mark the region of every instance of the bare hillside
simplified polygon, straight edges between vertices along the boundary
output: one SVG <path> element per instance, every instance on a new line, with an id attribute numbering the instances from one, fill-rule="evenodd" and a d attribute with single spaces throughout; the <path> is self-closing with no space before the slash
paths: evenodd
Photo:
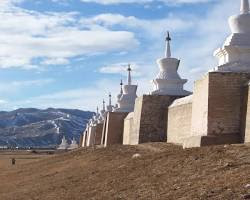
<path id="1" fill-rule="evenodd" d="M 0 199 L 9 200 L 88 200 L 133 200 L 137 199 L 144 200 L 174 200 L 179 199 L 194 200 L 198 199 L 207 200 L 220 199 L 227 200 L 250 199 L 250 165 L 250 147 L 242 145 L 209 147 L 204 148 L 183 150 L 179 147 L 174 146 L 161 143 L 155 144 L 148 144 L 136 146 L 115 146 L 104 149 L 82 149 L 72 152 L 58 155 L 29 163 L 20 164 L 14 167 L 3 167 L 0 171 L 0 178 L 1 182 L 0 193 Z"/>

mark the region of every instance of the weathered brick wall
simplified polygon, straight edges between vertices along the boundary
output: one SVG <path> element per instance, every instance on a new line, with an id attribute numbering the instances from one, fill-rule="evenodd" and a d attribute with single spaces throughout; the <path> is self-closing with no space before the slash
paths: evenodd
<path id="1" fill-rule="evenodd" d="M 242 117 L 241 130 L 241 134 L 242 142 L 249 143 L 250 141 L 250 87 L 248 84 L 244 89 L 243 107 L 242 112 Z"/>
<path id="2" fill-rule="evenodd" d="M 143 100 L 143 96 L 136 98 L 135 103 L 134 113 L 133 120 L 133 127 L 129 134 L 130 142 L 131 145 L 135 145 L 139 144 L 139 139 L 140 125 L 142 109 Z"/>
<path id="3" fill-rule="evenodd" d="M 88 134 L 88 130 L 86 130 L 84 135 L 83 138 L 83 143 L 82 147 L 86 147 L 87 145 Z"/>
<path id="4" fill-rule="evenodd" d="M 185 97 L 174 101 L 168 109 L 168 113 L 167 134 L 167 142 L 170 143 L 178 144 L 182 144 L 183 140 L 183 138 L 191 136 L 191 129 L 192 109 L 192 94 L 191 96 Z"/>
<path id="5" fill-rule="evenodd" d="M 244 89 L 248 82 L 250 78 L 250 74 L 246 73 L 228 73 L 214 72 L 209 74 L 209 95 L 208 100 L 209 98 L 208 105 L 208 130 L 207 134 L 210 135 L 233 134 L 234 135 L 236 134 L 240 136 L 242 115 L 243 109 L 242 111 L 243 105 Z"/>
<path id="6" fill-rule="evenodd" d="M 133 132 L 134 122 L 134 112 L 130 112 L 132 113 L 129 113 L 127 117 L 124 119 L 124 123 L 123 138 L 123 144 L 126 145 L 130 145 L 131 143 L 131 136 Z"/>
<path id="7" fill-rule="evenodd" d="M 242 136 L 242 132 L 244 124 L 245 102 L 244 104 L 245 94 L 244 89 L 249 81 L 250 79 L 250 73 L 221 72 L 209 72 L 205 77 L 195 83 L 193 99 L 192 118 L 192 126 L 191 135 L 194 136 L 189 138 L 185 141 L 188 147 L 192 147 L 192 143 L 196 143 L 195 146 L 199 145 L 196 141 L 200 141 L 200 145 L 222 144 L 231 143 L 238 143 L 243 140 Z"/>
<path id="8" fill-rule="evenodd" d="M 109 113 L 107 113 L 104 120 L 102 132 L 101 145 L 104 145 L 105 141 L 106 131 L 107 121 L 108 117 L 107 119 L 108 114 Z"/>
<path id="9" fill-rule="evenodd" d="M 105 133 L 105 142 L 104 147 L 109 146 L 115 144 L 123 144 L 123 136 L 124 120 L 128 113 L 110 112 L 109 112 L 107 116 L 106 128 Z"/>
<path id="10" fill-rule="evenodd" d="M 91 126 L 90 128 L 89 126 L 88 133 L 87 144 L 88 148 L 89 146 L 93 146 L 94 145 L 95 137 L 96 130 L 96 126 Z"/>
<path id="11" fill-rule="evenodd" d="M 83 132 L 80 136 L 79 143 L 79 147 L 83 147 L 83 142 L 84 136 L 83 136 L 85 132 Z"/>
<path id="12" fill-rule="evenodd" d="M 97 124 L 96 129 L 95 141 L 95 145 L 101 145 L 102 133 L 103 127 L 103 123 L 99 123 L 101 124 Z"/>
<path id="13" fill-rule="evenodd" d="M 131 137 L 131 143 L 134 144 L 152 142 L 162 142 L 166 141 L 167 121 L 167 113 L 166 111 L 168 107 L 175 99 L 181 97 L 171 96 L 164 96 L 148 95 L 144 95 L 141 97 L 136 99 L 135 109 L 134 114 L 134 128 L 133 133 Z"/>
<path id="14" fill-rule="evenodd" d="M 196 81 L 194 85 L 193 98 L 192 117 L 191 123 L 192 123 L 191 129 L 191 133 L 193 136 L 200 135 L 206 135 L 207 131 L 208 108 L 208 74 L 201 79 Z"/>

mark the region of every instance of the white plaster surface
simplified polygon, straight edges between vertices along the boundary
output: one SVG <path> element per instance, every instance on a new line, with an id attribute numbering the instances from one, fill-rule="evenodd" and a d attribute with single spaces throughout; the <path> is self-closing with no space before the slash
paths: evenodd
<path id="1" fill-rule="evenodd" d="M 226 40 L 223 46 L 215 51 L 214 56 L 218 58 L 219 66 L 212 70 L 214 71 L 218 71 L 241 72 L 250 72 L 250 21 L 249 4 L 248 0 L 241 0 L 241 9 L 240 14 L 234 15 L 229 18 L 229 25 L 231 30 L 231 34 Z"/>

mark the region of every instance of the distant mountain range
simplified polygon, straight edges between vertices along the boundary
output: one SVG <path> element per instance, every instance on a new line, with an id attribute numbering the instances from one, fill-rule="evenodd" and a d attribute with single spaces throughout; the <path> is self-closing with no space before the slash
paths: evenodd
<path id="1" fill-rule="evenodd" d="M 93 113 L 79 110 L 65 109 L 57 109 L 51 108 L 44 110 L 37 109 L 32 108 L 22 109 L 15 110 L 10 112 L 0 111 L 0 146 L 19 147 L 54 147 L 60 143 L 64 135 L 69 142 L 74 138 L 79 142 L 80 135 L 84 130 L 89 119 L 92 117 Z"/>

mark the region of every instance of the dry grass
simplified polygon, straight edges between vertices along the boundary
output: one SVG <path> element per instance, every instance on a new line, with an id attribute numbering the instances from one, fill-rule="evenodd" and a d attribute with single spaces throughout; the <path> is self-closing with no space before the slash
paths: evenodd
<path id="1" fill-rule="evenodd" d="M 0 170 L 6 170 L 10 168 L 17 167 L 22 164 L 26 164 L 31 163 L 35 161 L 37 161 L 43 158 L 49 157 L 49 155 L 45 153 L 32 153 L 32 151 L 14 151 L 0 150 Z M 12 161 L 11 163 L 12 158 L 15 158 L 16 160 L 17 165 L 16 166 L 12 166 Z"/>
<path id="2" fill-rule="evenodd" d="M 203 148 L 183 150 L 179 147 L 160 143 L 155 144 L 148 144 L 136 146 L 115 146 L 104 149 L 83 149 L 43 159 L 38 158 L 37 160 L 20 163 L 14 167 L 0 167 L 0 178 L 1 182 L 0 193 L 0 200 L 101 200 L 116 200 L 120 199 L 129 200 L 174 200 L 178 199 L 183 200 L 194 200 L 198 199 L 207 200 L 219 199 L 224 200 L 232 200 L 245 199 L 250 192 L 250 188 L 244 187 L 250 183 L 250 147 L 244 145 L 207 147 Z M 133 159 L 133 154 L 141 154 Z"/>

